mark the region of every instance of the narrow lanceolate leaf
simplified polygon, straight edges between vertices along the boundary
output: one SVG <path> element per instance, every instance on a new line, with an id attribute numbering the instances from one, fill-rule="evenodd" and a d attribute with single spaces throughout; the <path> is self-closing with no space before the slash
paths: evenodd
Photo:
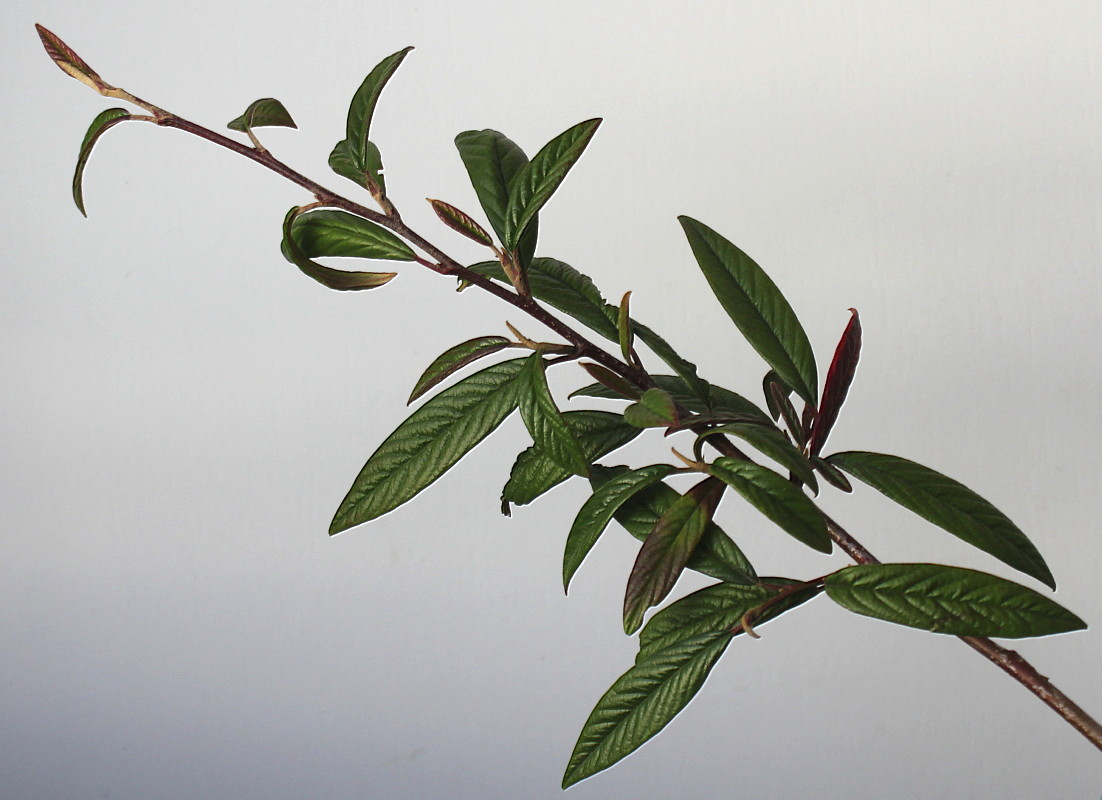
<path id="1" fill-rule="evenodd" d="M 579 365 L 588 372 L 602 387 L 611 391 L 615 399 L 628 399 L 637 400 L 641 395 L 639 389 L 612 371 L 598 364 L 589 362 L 584 362 Z M 569 395 L 573 397 L 579 394 L 584 390 L 579 390 Z"/>
<path id="2" fill-rule="evenodd" d="M 824 459 L 818 456 L 811 456 L 810 461 L 815 470 L 829 483 L 840 490 L 848 493 L 852 493 L 852 484 L 842 471 Z"/>
<path id="3" fill-rule="evenodd" d="M 822 589 L 813 585 L 805 590 L 792 591 L 800 582 L 778 578 L 763 579 L 763 585 L 716 584 L 697 591 L 677 601 L 655 614 L 640 633 L 639 641 L 640 649 L 637 661 L 649 658 L 652 654 L 687 638 L 726 631 L 737 635 L 743 632 L 740 623 L 744 616 L 769 602 L 768 606 L 752 616 L 754 628 L 815 597 Z M 775 600 L 782 592 L 791 592 L 781 599 Z"/>
<path id="4" fill-rule="evenodd" d="M 692 412 L 700 415 L 719 414 L 742 416 L 753 419 L 764 425 L 772 424 L 769 416 L 756 405 L 742 396 L 716 385 L 704 384 L 709 401 L 705 402 L 695 395 L 689 393 L 684 382 L 680 376 L 672 375 L 653 375 L 652 379 L 657 386 L 669 395 L 680 405 Z M 628 396 L 607 385 L 592 384 L 574 391 L 569 397 L 583 396 L 610 399 L 624 399 Z"/>
<path id="5" fill-rule="evenodd" d="M 680 379 L 690 395 L 705 406 L 711 406 L 710 385 L 698 375 L 696 365 L 682 357 L 670 346 L 668 342 L 647 326 L 633 320 L 633 329 L 638 338 L 674 371 Z"/>
<path id="6" fill-rule="evenodd" d="M 830 553 L 832 546 L 823 515 L 802 491 L 776 473 L 760 465 L 731 458 L 720 458 L 708 467 L 709 473 L 732 487 L 768 518 L 796 539 L 821 552 Z"/>
<path id="7" fill-rule="evenodd" d="M 487 129 L 479 131 L 467 131 L 459 134 L 455 139 L 455 143 L 480 203 L 492 227 L 501 242 L 505 240 L 505 214 L 511 188 L 517 176 L 529 162 L 523 150 L 514 142 L 498 131 Z M 527 268 L 533 258 L 538 232 L 538 220 L 533 219 L 516 248 L 522 268 Z"/>
<path id="8" fill-rule="evenodd" d="M 746 422 L 741 422 L 721 426 L 701 434 L 701 438 L 717 434 L 737 436 L 768 457 L 785 467 L 818 494 L 818 484 L 809 461 L 777 428 Z"/>
<path id="9" fill-rule="evenodd" d="M 770 406 L 784 421 L 786 427 L 793 438 L 802 446 L 806 439 L 806 432 L 800 418 L 795 409 L 785 389 L 779 384 L 775 382 L 768 382 L 767 386 L 771 400 Z"/>
<path id="10" fill-rule="evenodd" d="M 564 591 L 568 589 L 571 578 L 590 551 L 622 505 L 641 491 L 653 485 L 675 470 L 671 465 L 659 464 L 625 472 L 609 480 L 597 489 L 579 510 L 568 535 L 564 553 L 563 572 Z"/>
<path id="11" fill-rule="evenodd" d="M 228 123 L 227 127 L 233 130 L 244 132 L 251 128 L 264 127 L 287 127 L 297 129 L 297 126 L 283 104 L 275 98 L 262 98 L 251 103 L 243 114 Z"/>
<path id="12" fill-rule="evenodd" d="M 448 377 L 469 364 L 483 357 L 499 351 L 510 345 L 509 339 L 498 336 L 487 336 L 472 339 L 461 343 L 447 350 L 433 361 L 418 380 L 407 402 L 411 403 Z"/>
<path id="13" fill-rule="evenodd" d="M 686 216 L 680 216 L 680 220 L 696 259 L 717 298 L 747 340 L 769 365 L 799 396 L 812 405 L 816 403 L 817 380 L 814 356 L 807 336 L 787 301 L 773 282 L 757 264 L 738 248 L 706 225 Z"/>
<path id="14" fill-rule="evenodd" d="M 529 358 L 518 385 L 520 413 L 537 449 L 561 468 L 573 474 L 587 476 L 589 471 L 589 461 L 573 431 L 563 418 L 552 397 L 546 379 L 544 358 L 540 352 L 535 352 Z"/>
<path id="15" fill-rule="evenodd" d="M 568 764 L 562 784 L 565 788 L 606 769 L 636 750 L 665 727 L 688 703 L 703 685 L 709 673 L 730 642 L 731 634 L 722 632 L 686 638 L 641 660 L 619 678 L 598 702 L 584 725 Z"/>
<path id="16" fill-rule="evenodd" d="M 664 600 L 682 573 L 712 518 L 725 489 L 724 483 L 713 478 L 708 478 L 695 486 L 667 509 L 643 543 L 628 580 L 625 596 L 623 620 L 625 632 L 630 635 L 640 627 L 646 610 Z"/>
<path id="17" fill-rule="evenodd" d="M 919 629 L 958 636 L 1012 638 L 1042 636 L 1084 629 L 1087 625 L 1073 613 L 1033 590 L 992 575 L 967 569 L 931 564 L 882 564 L 847 567 L 827 577 L 825 583 L 827 595 L 843 607 L 856 613 Z"/>
<path id="18" fill-rule="evenodd" d="M 47 53 L 57 66 L 67 74 L 99 92 L 112 88 L 74 51 L 58 37 L 40 24 L 36 24 L 36 29 Z"/>
<path id="19" fill-rule="evenodd" d="M 403 504 L 441 476 L 508 417 L 517 406 L 516 380 L 527 359 L 515 359 L 491 366 L 466 378 L 436 395 L 404 421 L 380 446 L 365 464 L 339 508 L 330 527 L 330 533 L 334 534 L 375 518 Z"/>
<path id="20" fill-rule="evenodd" d="M 826 440 L 838 417 L 855 374 L 859 359 L 862 339 L 860 320 L 856 309 L 851 309 L 851 318 L 838 344 L 826 377 L 818 415 L 815 419 L 809 439 L 809 447 L 811 455 L 819 455 Z"/>
<path id="21" fill-rule="evenodd" d="M 416 257 L 410 247 L 393 233 L 365 219 L 340 210 L 315 210 L 297 216 L 292 227 L 295 242 L 308 257 L 354 257 L 372 259 L 403 261 L 414 261 Z"/>
<path id="22" fill-rule="evenodd" d="M 469 215 L 457 208 L 443 201 L 432 199 L 427 199 L 440 220 L 451 229 L 476 242 L 488 246 L 493 246 L 493 241 L 489 234 Z"/>
<path id="23" fill-rule="evenodd" d="M 371 121 L 380 95 L 384 87 L 406 56 L 413 48 L 407 47 L 381 60 L 367 76 L 356 92 L 350 105 L 346 123 L 346 140 L 349 144 L 349 152 L 359 165 L 366 167 Z"/>
<path id="24" fill-rule="evenodd" d="M 853 451 L 830 455 L 828 462 L 876 489 L 891 499 L 968 543 L 992 555 L 1010 566 L 1055 588 L 1054 579 L 1043 558 L 1023 532 L 1000 511 L 974 492 L 951 478 L 907 459 L 885 454 Z"/>
<path id="25" fill-rule="evenodd" d="M 734 542 L 719 526 L 711 521 L 686 567 L 722 581 L 739 584 L 752 584 L 758 579 L 752 565 Z M 632 496 L 615 511 L 614 519 L 637 540 L 644 541 L 653 529 L 658 520 L 682 495 L 665 483 L 657 483 Z M 605 467 L 594 464 L 592 468 L 591 483 L 595 490 L 606 482 L 627 471 L 627 467 Z"/>
<path id="26" fill-rule="evenodd" d="M 509 249 L 515 249 L 528 226 L 561 183 L 570 169 L 581 156 L 600 123 L 601 119 L 592 119 L 575 125 L 552 140 L 540 150 L 520 172 L 511 186 L 504 217 L 503 244 Z"/>
<path id="27" fill-rule="evenodd" d="M 131 119 L 131 114 L 123 108 L 112 108 L 104 111 L 96 116 L 86 133 L 81 145 L 72 185 L 73 198 L 78 208 L 84 216 L 87 216 L 83 200 L 82 179 L 85 168 L 93 148 L 100 136 L 116 124 Z"/>
<path id="28" fill-rule="evenodd" d="M 620 415 L 601 411 L 570 411 L 561 415 L 576 437 L 588 464 L 628 443 L 640 433 L 640 429 L 627 425 Z M 573 473 L 561 466 L 538 447 L 534 445 L 519 455 L 514 464 L 509 480 L 503 490 L 502 501 L 519 505 L 527 504 L 569 478 Z"/>
<path id="29" fill-rule="evenodd" d="M 299 213 L 299 207 L 294 207 L 286 215 L 283 226 L 283 237 L 281 248 L 284 257 L 299 268 L 303 273 L 329 288 L 342 291 L 363 290 L 380 287 L 395 277 L 396 273 L 361 272 L 337 270 L 317 263 L 311 260 L 299 244 L 294 226 Z"/>
<path id="30" fill-rule="evenodd" d="M 630 314 L 630 301 L 631 291 L 624 293 L 618 311 L 618 322 L 617 322 L 619 342 L 624 361 L 629 364 L 633 363 L 634 335 Z"/>

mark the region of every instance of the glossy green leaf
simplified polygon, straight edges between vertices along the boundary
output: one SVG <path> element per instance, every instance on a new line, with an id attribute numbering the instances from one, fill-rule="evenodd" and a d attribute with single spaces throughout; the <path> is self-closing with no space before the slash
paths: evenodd
<path id="1" fill-rule="evenodd" d="M 381 60 L 368 75 L 354 94 L 347 117 L 346 126 L 347 153 L 362 172 L 368 169 L 368 145 L 372 118 L 379 98 L 384 87 L 406 56 L 413 48 L 407 47 Z"/>
<path id="2" fill-rule="evenodd" d="M 228 123 L 227 128 L 234 130 L 244 132 L 251 128 L 264 127 L 287 127 L 297 129 L 296 125 L 288 111 L 280 101 L 274 98 L 262 98 L 251 103 L 243 114 Z"/>
<path id="3" fill-rule="evenodd" d="M 837 420 L 855 375 L 860 356 L 862 333 L 859 316 L 856 309 L 850 309 L 851 317 L 836 348 L 824 385 L 823 395 L 819 410 L 809 437 L 809 452 L 813 455 L 819 455 L 829 434 Z"/>
<path id="4" fill-rule="evenodd" d="M 811 456 L 810 461 L 815 470 L 830 484 L 844 492 L 849 493 L 853 491 L 851 483 L 842 471 L 821 457 L 815 456 Z"/>
<path id="5" fill-rule="evenodd" d="M 433 397 L 410 416 L 386 439 L 368 460 L 341 504 L 330 527 L 330 533 L 334 534 L 380 516 L 406 502 L 441 476 L 508 417 L 518 405 L 516 379 L 527 359 L 515 359 L 493 365 L 462 380 Z"/>
<path id="6" fill-rule="evenodd" d="M 609 390 L 612 394 L 612 399 L 625 399 L 638 400 L 641 394 L 639 389 L 620 376 L 608 369 L 596 363 L 584 362 L 579 365 L 588 372 L 593 378 L 597 380 L 602 388 Z M 578 396 L 583 390 L 578 390 L 570 395 L 570 397 Z"/>
<path id="7" fill-rule="evenodd" d="M 707 478 L 693 487 L 667 509 L 643 543 L 628 579 L 623 610 L 624 631 L 630 635 L 640 627 L 646 611 L 664 600 L 684 570 L 713 516 L 726 487 L 722 482 L 713 478 Z"/>
<path id="8" fill-rule="evenodd" d="M 407 402 L 411 403 L 448 377 L 469 364 L 483 357 L 499 351 L 510 345 L 509 339 L 498 336 L 487 336 L 472 339 L 461 343 L 444 352 L 433 361 L 418 380 Z"/>
<path id="9" fill-rule="evenodd" d="M 814 356 L 807 336 L 787 301 L 773 282 L 759 266 L 737 247 L 707 226 L 687 216 L 680 216 L 680 220 L 696 259 L 715 295 L 748 342 L 794 391 L 813 406 L 816 402 L 817 380 Z"/>
<path id="10" fill-rule="evenodd" d="M 719 526 L 712 522 L 707 527 L 688 564 L 688 568 L 722 581 L 741 584 L 749 584 L 755 582 L 757 578 L 753 567 L 739 548 Z M 658 483 L 644 489 L 627 500 L 614 512 L 614 519 L 637 540 L 644 541 L 653 529 L 659 518 L 683 495 L 664 483 Z M 606 482 L 628 471 L 628 467 L 605 467 L 595 464 L 591 469 L 591 484 L 596 491 Z"/>
<path id="11" fill-rule="evenodd" d="M 760 452 L 788 469 L 816 493 L 818 493 L 818 484 L 808 459 L 777 429 L 759 424 L 742 422 L 724 425 L 701 434 L 700 438 L 717 434 L 736 436 L 749 444 Z"/>
<path id="12" fill-rule="evenodd" d="M 299 207 L 294 207 L 286 215 L 283 226 L 283 237 L 281 248 L 284 257 L 299 268 L 303 273 L 329 288 L 342 291 L 365 290 L 382 286 L 395 277 L 396 273 L 380 273 L 337 270 L 312 261 L 300 247 L 294 225 L 299 215 Z"/>
<path id="13" fill-rule="evenodd" d="M 1010 566 L 1055 588 L 1055 581 L 1043 558 L 1023 532 L 1001 512 L 976 493 L 949 477 L 909 460 L 891 455 L 857 451 L 850 451 L 829 456 L 828 462 L 876 489 L 894 501 L 968 543 L 992 555 Z"/>
<path id="14" fill-rule="evenodd" d="M 514 142 L 498 131 L 488 129 L 460 133 L 454 140 L 479 201 L 492 227 L 501 242 L 505 240 L 505 214 L 511 188 L 517 176 L 530 163 L 523 150 Z M 516 248 L 522 268 L 526 268 L 532 263 L 538 232 L 538 220 L 534 218 Z"/>
<path id="15" fill-rule="evenodd" d="M 730 633 L 712 633 L 684 639 L 639 661 L 618 679 L 599 701 L 584 725 L 568 764 L 562 784 L 565 788 L 606 769 L 636 750 L 665 727 L 688 703 L 703 685 L 710 671 L 724 651 L 732 638 Z"/>
<path id="16" fill-rule="evenodd" d="M 352 181 L 362 188 L 372 191 L 372 184 L 385 191 L 385 177 L 382 172 L 383 168 L 381 154 L 374 143 L 368 142 L 365 158 L 362 163 L 353 155 L 348 140 L 342 140 L 335 146 L 330 155 L 328 161 L 329 166 L 335 173 Z"/>
<path id="17" fill-rule="evenodd" d="M 799 582 L 777 578 L 762 579 L 765 585 L 746 585 L 722 583 L 706 587 L 678 600 L 655 614 L 639 634 L 640 651 L 637 660 L 641 660 L 686 638 L 713 633 L 728 632 L 736 635 L 744 633 L 740 625 L 743 616 L 772 600 L 771 604 L 753 617 L 753 624 L 755 628 L 777 617 L 781 614 L 813 598 L 822 591 L 820 587 L 810 587 L 805 590 L 794 592 L 779 600 L 773 600 L 789 587 L 798 586 Z"/>
<path id="18" fill-rule="evenodd" d="M 524 166 L 511 185 L 504 216 L 503 245 L 509 249 L 517 248 L 520 238 L 543 206 L 547 202 L 584 151 L 600 123 L 600 119 L 593 119 L 575 125 L 550 141 Z"/>
<path id="19" fill-rule="evenodd" d="M 626 424 L 620 415 L 599 411 L 571 411 L 561 414 L 578 440 L 588 464 L 619 448 L 637 436 L 640 430 Z M 562 467 L 543 452 L 539 447 L 533 446 L 521 453 L 513 466 L 509 480 L 503 490 L 503 500 L 518 505 L 525 505 L 569 478 L 572 473 Z"/>
<path id="20" fill-rule="evenodd" d="M 675 470 L 671 465 L 658 464 L 622 473 L 610 479 L 598 488 L 583 505 L 576 516 L 567 538 L 563 564 L 563 580 L 564 590 L 568 590 L 570 581 L 574 574 L 622 505 L 641 491 L 654 484 Z"/>
<path id="21" fill-rule="evenodd" d="M 316 210 L 297 215 L 292 227 L 292 234 L 297 245 L 307 257 L 353 257 L 384 260 L 415 261 L 415 255 L 408 245 L 391 232 L 365 219 L 340 210 Z"/>
<path id="22" fill-rule="evenodd" d="M 519 404 L 521 416 L 533 440 L 534 447 L 558 466 L 572 474 L 588 476 L 589 461 L 571 427 L 567 424 L 552 397 L 547 383 L 543 355 L 537 351 L 530 356 L 518 382 Z"/>
<path id="23" fill-rule="evenodd" d="M 489 234 L 474 219 L 464 212 L 448 203 L 430 198 L 428 201 L 440 220 L 451 229 L 476 242 L 488 246 L 493 246 L 493 241 Z"/>
<path id="24" fill-rule="evenodd" d="M 132 115 L 125 109 L 119 108 L 112 108 L 103 111 L 95 117 L 86 133 L 81 145 L 72 184 L 72 192 L 75 203 L 83 215 L 87 217 L 83 198 L 82 181 L 84 171 L 92 150 L 100 136 L 116 124 L 131 119 Z"/>
<path id="25" fill-rule="evenodd" d="M 827 595 L 842 607 L 859 614 L 932 632 L 972 637 L 1025 638 L 1085 629 L 1087 624 L 1066 609 L 1033 590 L 992 575 L 967 569 L 933 564 L 882 564 L 847 567 L 827 577 L 825 583 Z"/>
<path id="26" fill-rule="evenodd" d="M 731 458 L 720 458 L 708 467 L 708 472 L 728 484 L 773 522 L 795 538 L 817 551 L 831 553 L 832 545 L 823 516 L 810 499 L 797 487 L 776 473 L 760 465 Z"/>
<path id="27" fill-rule="evenodd" d="M 675 402 L 669 394 L 657 388 L 650 388 L 645 391 L 638 402 L 631 405 L 624 411 L 625 421 L 634 426 L 642 428 L 655 427 L 667 427 L 677 424 L 679 420 Z"/>

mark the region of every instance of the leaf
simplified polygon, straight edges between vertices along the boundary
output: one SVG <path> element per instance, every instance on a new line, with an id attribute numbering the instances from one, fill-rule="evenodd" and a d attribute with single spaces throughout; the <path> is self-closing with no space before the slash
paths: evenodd
<path id="1" fill-rule="evenodd" d="M 788 469 L 817 494 L 818 484 L 808 459 L 779 431 L 775 428 L 748 422 L 742 422 L 724 425 L 704 432 L 697 438 L 703 438 L 717 434 L 737 436 L 765 455 Z"/>
<path id="2" fill-rule="evenodd" d="M 598 702 L 584 725 L 569 761 L 562 784 L 566 788 L 611 766 L 637 749 L 661 730 L 683 709 L 702 686 L 709 673 L 732 639 L 731 634 L 724 632 L 687 638 L 638 662 L 619 678 Z"/>
<path id="3" fill-rule="evenodd" d="M 493 241 L 489 234 L 471 217 L 459 209 L 443 201 L 432 199 L 427 199 L 434 211 L 443 223 L 451 229 L 476 242 L 488 246 L 493 246 Z"/>
<path id="4" fill-rule="evenodd" d="M 411 403 L 452 374 L 478 359 L 502 350 L 510 345 L 509 339 L 498 336 L 487 336 L 472 339 L 461 343 L 444 352 L 433 361 L 418 380 L 407 402 Z"/>
<path id="5" fill-rule="evenodd" d="M 802 446 L 806 438 L 806 431 L 785 389 L 779 384 L 775 382 L 768 382 L 767 386 L 771 400 L 770 408 L 775 409 L 780 418 L 783 418 L 786 427 L 794 439 Z"/>
<path id="6" fill-rule="evenodd" d="M 36 29 L 44 47 L 47 53 L 57 66 L 70 76 L 101 93 L 112 88 L 74 51 L 58 37 L 40 24 L 36 24 Z"/>
<path id="7" fill-rule="evenodd" d="M 713 478 L 707 478 L 693 487 L 667 509 L 643 543 L 628 579 L 625 596 L 623 618 L 625 634 L 632 634 L 641 626 L 645 611 L 665 599 L 682 573 L 713 516 L 726 487 L 722 482 Z"/>
<path id="8" fill-rule="evenodd" d="M 589 462 L 573 432 L 563 418 L 552 397 L 547 383 L 543 355 L 538 351 L 531 355 L 518 381 L 519 403 L 520 413 L 537 449 L 546 457 L 550 458 L 555 464 L 573 474 L 588 476 Z"/>
<path id="9" fill-rule="evenodd" d="M 568 535 L 565 548 L 563 566 L 563 580 L 564 590 L 568 590 L 570 581 L 574 574 L 622 505 L 639 492 L 654 484 L 675 470 L 671 465 L 658 464 L 622 473 L 610 479 L 595 490 L 578 512 Z"/>
<path id="10" fill-rule="evenodd" d="M 825 442 L 837 419 L 855 374 L 860 355 L 862 336 L 860 321 L 856 309 L 850 309 L 851 317 L 838 344 L 829 369 L 824 386 L 822 401 L 809 438 L 809 451 L 811 455 L 819 455 Z"/>
<path id="11" fill-rule="evenodd" d="M 720 527 L 712 522 L 707 527 L 687 566 L 688 568 L 722 581 L 743 584 L 754 583 L 757 579 L 753 567 L 738 547 Z M 643 490 L 625 502 L 614 514 L 615 520 L 637 540 L 644 541 L 653 529 L 658 520 L 682 495 L 665 483 L 658 483 Z M 628 470 L 626 467 L 604 467 L 594 464 L 592 468 L 591 484 L 596 490 L 605 482 Z"/>
<path id="12" fill-rule="evenodd" d="M 769 585 L 745 585 L 722 583 L 706 587 L 678 600 L 655 614 L 640 633 L 639 642 L 640 648 L 637 660 L 641 660 L 686 638 L 725 631 L 737 635 L 743 632 L 740 623 L 743 617 L 800 582 L 787 579 L 770 578 L 763 581 Z M 810 587 L 804 591 L 797 591 L 780 600 L 773 602 L 754 617 L 753 622 L 756 627 L 813 598 L 821 592 L 820 587 Z"/>
<path id="13" fill-rule="evenodd" d="M 695 395 L 688 393 L 685 383 L 678 375 L 652 375 L 652 379 L 659 388 L 671 396 L 677 403 L 693 413 L 704 415 L 715 413 L 722 414 L 740 415 L 756 419 L 762 424 L 771 425 L 771 420 L 759 407 L 740 395 L 713 384 L 706 384 L 709 397 L 708 404 Z M 581 396 L 617 400 L 625 399 L 621 394 L 600 384 L 592 384 L 576 390 L 570 394 L 571 398 Z"/>
<path id="14" fill-rule="evenodd" d="M 641 395 L 640 391 L 632 384 L 617 374 L 599 364 L 588 362 L 584 362 L 579 365 L 588 372 L 604 388 L 612 392 L 612 399 L 628 399 L 637 400 Z M 577 395 L 583 390 L 578 390 L 569 396 L 573 397 Z"/>
<path id="15" fill-rule="evenodd" d="M 851 483 L 842 471 L 825 460 L 818 456 L 811 456 L 810 461 L 815 470 L 819 472 L 827 482 L 844 492 L 850 493 L 853 491 Z"/>
<path id="16" fill-rule="evenodd" d="M 520 172 L 510 186 L 508 202 L 505 209 L 502 239 L 504 246 L 511 250 L 517 248 L 520 239 L 528 226 L 561 183 L 572 166 L 581 156 L 600 123 L 601 119 L 591 119 L 571 127 L 545 145 Z"/>
<path id="17" fill-rule="evenodd" d="M 280 101 L 274 98 L 262 98 L 251 103 L 243 114 L 228 123 L 227 127 L 233 130 L 244 132 L 251 128 L 277 126 L 298 129 L 296 125 L 288 111 Z"/>
<path id="18" fill-rule="evenodd" d="M 515 359 L 493 365 L 466 378 L 436 395 L 405 420 L 374 452 L 358 475 L 340 506 L 329 529 L 334 534 L 380 516 L 406 502 L 442 475 L 503 422 L 517 406 L 516 380 L 527 359 Z"/>
<path id="19" fill-rule="evenodd" d="M 1055 588 L 1055 581 L 1043 558 L 1023 532 L 1001 512 L 976 493 L 949 477 L 909 460 L 891 455 L 857 451 L 833 454 L 826 461 L 876 489 L 892 500 L 968 543 L 992 555 L 1010 566 Z"/>
<path id="20" fill-rule="evenodd" d="M 562 417 L 573 431 L 589 464 L 629 442 L 641 431 L 626 424 L 620 415 L 599 411 L 573 411 L 563 413 Z M 562 467 L 541 451 L 539 447 L 533 446 L 521 453 L 514 464 L 509 480 L 503 490 L 503 500 L 518 505 L 525 505 L 571 477 L 571 473 Z"/>
<path id="21" fill-rule="evenodd" d="M 516 178 L 529 162 L 523 150 L 505 135 L 495 130 L 486 129 L 479 131 L 467 131 L 459 134 L 455 139 L 455 143 L 480 203 L 500 242 L 505 240 L 505 213 L 508 203 L 510 190 Z M 538 220 L 534 218 L 516 248 L 522 269 L 527 269 L 532 262 L 538 233 Z"/>
<path id="22" fill-rule="evenodd" d="M 624 293 L 618 311 L 617 323 L 619 343 L 624 361 L 629 364 L 633 363 L 634 333 L 632 329 L 630 314 L 630 301 L 631 291 Z"/>
<path id="23" fill-rule="evenodd" d="M 72 192 L 75 203 L 83 215 L 87 218 L 87 213 L 84 205 L 82 185 L 82 179 L 85 168 L 93 148 L 102 134 L 115 125 L 132 118 L 131 114 L 127 110 L 120 108 L 112 108 L 103 111 L 95 117 L 87 131 L 81 145 L 72 184 Z"/>
<path id="24" fill-rule="evenodd" d="M 344 291 L 376 288 L 385 284 L 395 277 L 396 273 L 357 272 L 337 270 L 317 263 L 309 259 L 296 240 L 297 235 L 293 228 L 300 211 L 299 207 L 293 207 L 286 216 L 283 225 L 283 238 L 281 249 L 285 258 L 299 268 L 303 273 L 329 288 Z"/>
<path id="25" fill-rule="evenodd" d="M 777 401 L 777 394 L 776 393 L 779 389 L 786 398 L 791 394 L 791 389 L 785 385 L 775 371 L 771 370 L 766 373 L 763 382 L 763 393 L 765 397 L 768 410 L 774 421 L 779 421 L 782 415 L 782 410 Z"/>
<path id="26" fill-rule="evenodd" d="M 403 261 L 414 261 L 416 256 L 409 246 L 394 234 L 378 225 L 360 217 L 340 210 L 315 210 L 298 215 L 291 227 L 295 242 L 307 257 L 354 257 L 372 259 Z"/>
<path id="27" fill-rule="evenodd" d="M 348 144 L 348 153 L 361 170 L 366 170 L 368 165 L 368 146 L 371 122 L 381 92 L 401 63 L 413 47 L 407 47 L 381 60 L 367 76 L 354 95 L 349 110 L 346 123 L 346 140 Z"/>
<path id="28" fill-rule="evenodd" d="M 668 393 L 656 388 L 650 388 L 645 391 L 638 402 L 631 405 L 624 412 L 625 421 L 637 427 L 645 428 L 650 427 L 667 427 L 678 424 L 679 418 L 674 400 Z"/>
<path id="29" fill-rule="evenodd" d="M 380 152 L 373 142 L 368 142 L 365 162 L 362 167 L 352 154 L 348 140 L 342 140 L 335 146 L 330 155 L 328 161 L 329 166 L 335 173 L 352 181 L 362 188 L 371 191 L 373 183 L 377 188 L 385 191 L 385 178 L 382 172 L 383 168 Z"/>
<path id="30" fill-rule="evenodd" d="M 708 407 L 711 407 L 710 385 L 698 376 L 696 365 L 683 358 L 670 346 L 668 342 L 651 329 L 633 320 L 634 333 L 645 344 L 678 375 L 689 394 Z"/>
<path id="31" fill-rule="evenodd" d="M 832 545 L 823 516 L 809 498 L 795 486 L 776 473 L 760 465 L 731 458 L 720 458 L 708 467 L 708 473 L 728 484 L 768 518 L 796 539 L 821 552 L 831 553 Z"/>
<path id="32" fill-rule="evenodd" d="M 817 380 L 814 356 L 807 336 L 787 301 L 766 273 L 741 250 L 707 226 L 687 216 L 680 216 L 680 221 L 699 265 L 718 300 L 747 340 L 769 365 L 799 396 L 812 405 L 816 403 Z"/>
<path id="33" fill-rule="evenodd" d="M 992 575 L 967 569 L 931 564 L 883 564 L 850 566 L 825 578 L 826 591 L 829 597 L 848 611 L 932 632 L 971 637 L 1021 638 L 1047 635 L 1085 629 L 1087 624 L 1066 609 L 1031 589 Z"/>

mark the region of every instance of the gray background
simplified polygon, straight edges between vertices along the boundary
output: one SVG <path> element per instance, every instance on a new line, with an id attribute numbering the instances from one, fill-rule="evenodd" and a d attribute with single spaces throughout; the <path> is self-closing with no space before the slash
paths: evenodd
<path id="1" fill-rule="evenodd" d="M 252 164 L 177 132 L 123 125 L 103 139 L 86 173 L 87 222 L 67 195 L 83 129 L 107 102 L 58 72 L 41 52 L 32 23 L 54 28 L 107 79 L 178 113 L 219 129 L 256 97 L 279 96 L 302 128 L 263 135 L 273 152 L 332 186 L 357 191 L 325 168 L 352 93 L 375 61 L 409 43 L 417 46 L 387 91 L 374 123 L 394 198 L 412 224 L 465 260 L 480 254 L 434 221 L 426 195 L 478 210 L 450 139 L 465 128 L 501 128 L 530 152 L 579 119 L 607 118 L 586 156 L 542 215 L 541 250 L 589 273 L 611 298 L 633 289 L 634 310 L 700 363 L 702 374 L 755 397 L 764 368 L 710 296 L 674 218 L 686 212 L 719 229 L 767 268 L 801 316 L 824 369 L 852 305 L 861 311 L 867 337 L 862 369 L 829 449 L 874 449 L 911 457 L 963 480 L 1008 513 L 1035 540 L 1059 581 L 1058 601 L 1100 625 L 1100 328 L 1100 9 L 1096 2 L 659 2 L 149 3 L 33 2 L 4 7 L 2 14 L 4 267 L 0 272 L 0 719 L 0 797 L 16 798 L 553 798 L 573 742 L 593 703 L 632 660 L 635 644 L 619 632 L 619 605 L 636 544 L 617 530 L 599 544 L 564 599 L 559 581 L 562 540 L 586 488 L 573 482 L 506 520 L 497 513 L 498 490 L 527 435 L 516 418 L 410 506 L 332 540 L 324 533 L 333 510 L 368 454 L 404 416 L 407 392 L 427 362 L 456 341 L 524 323 L 515 312 L 409 265 L 386 290 L 350 296 L 322 290 L 279 257 L 279 221 L 307 196 Z M 574 798 L 1092 798 L 1102 793 L 1102 757 L 1036 700 L 958 642 L 855 617 L 821 600 L 730 648 L 701 695 L 665 732 L 622 765 L 571 790 Z M 822 503 L 884 559 L 957 562 L 1017 579 L 1012 571 L 860 488 L 853 498 L 827 494 Z M 1102 714 L 1102 636 L 1093 631 L 1015 645 L 1084 706 Z M 845 564 L 805 550 L 729 499 L 720 516 L 763 573 L 813 576 Z M 616 461 L 662 458 L 669 441 L 636 445 Z M 555 386 L 563 399 L 580 375 L 564 369 Z"/>

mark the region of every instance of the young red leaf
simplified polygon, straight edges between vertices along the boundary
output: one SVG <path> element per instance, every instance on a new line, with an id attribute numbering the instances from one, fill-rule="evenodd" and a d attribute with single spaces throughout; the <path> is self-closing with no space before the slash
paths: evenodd
<path id="1" fill-rule="evenodd" d="M 826 379 L 818 415 L 814 421 L 809 441 L 810 454 L 816 455 L 820 453 L 828 435 L 836 421 L 854 377 L 859 360 L 862 338 L 859 316 L 856 310 L 851 308 L 851 317 L 836 348 Z"/>

